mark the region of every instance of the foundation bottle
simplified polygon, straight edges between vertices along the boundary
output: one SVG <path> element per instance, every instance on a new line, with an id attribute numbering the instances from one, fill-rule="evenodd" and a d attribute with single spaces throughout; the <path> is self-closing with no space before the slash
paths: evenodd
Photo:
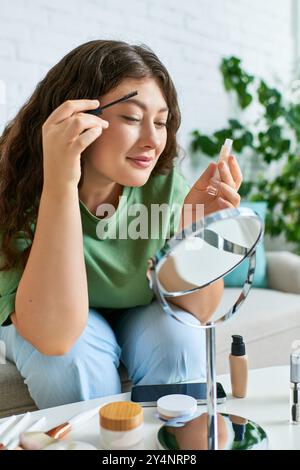
<path id="1" fill-rule="evenodd" d="M 245 344 L 242 336 L 238 335 L 232 335 L 231 353 L 229 356 L 230 368 L 230 372 L 232 391 L 232 396 L 239 398 L 244 398 L 247 392 L 248 370 L 248 358 L 246 354 L 245 348 Z"/>

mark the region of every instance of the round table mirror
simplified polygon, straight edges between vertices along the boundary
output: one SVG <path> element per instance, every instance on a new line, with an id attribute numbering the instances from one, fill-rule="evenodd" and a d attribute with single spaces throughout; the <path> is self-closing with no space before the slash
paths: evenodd
<path id="1" fill-rule="evenodd" d="M 235 209 L 226 209 L 199 219 L 167 241 L 163 248 L 156 253 L 149 261 L 149 267 L 147 275 L 151 287 L 165 312 L 183 324 L 196 328 L 204 328 L 206 332 L 206 365 L 207 387 L 207 419 L 202 421 L 202 425 L 207 427 L 203 435 L 207 435 L 207 449 L 218 449 L 218 424 L 216 402 L 216 377 L 215 326 L 234 316 L 245 300 L 252 285 L 255 269 L 256 246 L 262 240 L 264 228 L 263 221 L 252 209 L 243 207 Z M 226 303 L 221 302 L 212 314 L 208 322 L 201 321 L 191 315 L 184 315 L 169 301 L 173 298 L 191 294 L 208 286 L 221 279 L 241 265 L 242 262 L 249 263 L 243 286 L 237 297 Z"/>

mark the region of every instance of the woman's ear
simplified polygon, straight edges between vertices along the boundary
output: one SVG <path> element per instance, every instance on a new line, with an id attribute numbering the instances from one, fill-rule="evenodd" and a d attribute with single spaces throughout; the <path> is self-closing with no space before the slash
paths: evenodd
<path id="1" fill-rule="evenodd" d="M 10 318 L 12 322 L 16 329 L 17 329 L 17 319 L 16 314 L 14 311 L 10 316 Z"/>

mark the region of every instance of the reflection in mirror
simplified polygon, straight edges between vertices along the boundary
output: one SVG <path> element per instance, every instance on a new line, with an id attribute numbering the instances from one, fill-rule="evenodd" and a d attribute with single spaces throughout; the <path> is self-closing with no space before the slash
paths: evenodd
<path id="1" fill-rule="evenodd" d="M 188 422 L 184 426 L 176 427 L 166 426 L 166 432 L 173 437 L 174 442 L 178 449 L 191 450 L 208 450 L 208 413 L 203 413 L 202 415 Z M 219 450 L 224 449 L 228 439 L 228 431 L 224 417 L 218 412 L 217 427 L 218 425 L 218 436 Z"/>
<path id="2" fill-rule="evenodd" d="M 249 449 L 266 449 L 268 444 L 266 434 L 261 427 L 249 420 L 237 416 L 218 413 L 217 416 L 218 442 L 218 450 Z M 160 428 L 157 438 L 160 449 L 169 450 L 208 450 L 207 422 L 208 414 L 204 413 L 199 416 L 189 421 L 182 426 L 178 427 L 173 427 L 166 424 Z"/>
<path id="3" fill-rule="evenodd" d="M 222 256 L 220 256 L 220 251 L 203 240 L 198 238 L 183 240 L 164 261 L 159 269 L 158 276 L 159 281 L 162 292 L 167 296 L 171 293 L 173 294 L 184 291 L 190 291 L 209 284 L 222 276 L 238 264 L 243 261 L 244 256 L 226 252 L 222 252 Z"/>
<path id="4" fill-rule="evenodd" d="M 246 425 L 248 421 L 248 420 L 242 417 L 235 415 L 229 415 L 229 419 L 231 420 L 233 429 L 234 431 L 234 442 L 237 443 L 242 443 L 245 438 Z"/>
<path id="5" fill-rule="evenodd" d="M 262 232 L 262 225 L 260 219 L 256 218 L 243 216 L 234 218 L 214 220 L 212 216 L 206 218 L 205 229 L 202 227 L 196 232 L 174 244 L 172 250 L 162 260 L 157 271 L 159 286 L 163 295 L 167 296 L 173 296 L 192 291 L 210 284 L 227 274 L 242 262 L 256 244 Z"/>
<path id="6" fill-rule="evenodd" d="M 254 218 L 238 217 L 239 218 L 224 220 L 220 220 L 209 224 L 209 229 L 219 235 L 223 238 L 237 244 L 247 248 L 249 250 L 255 243 L 260 233 L 261 227 L 261 223 L 259 219 Z"/>

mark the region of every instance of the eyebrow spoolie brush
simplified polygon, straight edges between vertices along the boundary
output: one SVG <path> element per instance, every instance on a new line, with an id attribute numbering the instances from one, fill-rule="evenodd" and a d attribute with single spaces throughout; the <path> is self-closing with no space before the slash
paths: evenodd
<path id="1" fill-rule="evenodd" d="M 125 101 L 134 96 L 138 94 L 137 90 L 126 95 L 119 99 L 109 103 L 104 106 L 101 107 L 101 106 L 95 109 L 89 110 L 85 112 L 87 113 L 98 116 L 101 115 L 104 109 L 121 102 Z"/>

